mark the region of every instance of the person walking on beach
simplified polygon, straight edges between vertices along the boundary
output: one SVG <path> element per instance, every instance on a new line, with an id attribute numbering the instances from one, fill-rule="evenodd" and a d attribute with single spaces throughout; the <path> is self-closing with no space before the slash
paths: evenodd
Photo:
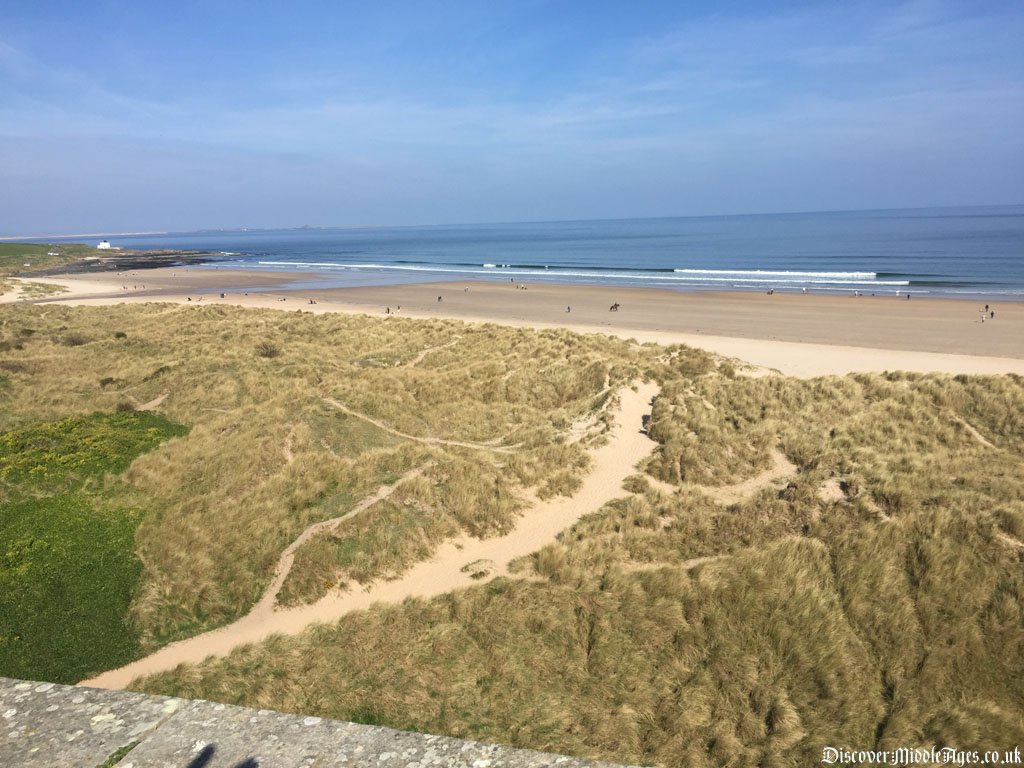
<path id="1" fill-rule="evenodd" d="M 442 296 L 439 295 L 437 298 L 437 302 L 440 303 L 442 302 Z"/>
<path id="2" fill-rule="evenodd" d="M 568 313 L 572 312 L 571 311 L 571 306 L 567 306 L 566 311 Z"/>

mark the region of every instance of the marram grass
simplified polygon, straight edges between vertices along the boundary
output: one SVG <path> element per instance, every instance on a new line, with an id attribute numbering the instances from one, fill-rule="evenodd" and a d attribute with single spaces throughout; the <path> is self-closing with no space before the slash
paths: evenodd
<path id="1" fill-rule="evenodd" d="M 404 484 L 392 499 L 302 552 L 284 596 L 290 602 L 314 601 L 329 585 L 358 582 L 402 572 L 455 530 L 486 537 L 510 528 L 528 488 L 542 495 L 571 493 L 586 465 L 586 442 L 599 436 L 601 423 L 580 443 L 566 440 L 567 428 L 596 414 L 610 390 L 643 375 L 649 353 L 639 345 L 558 331 L 541 332 L 454 323 L 152 304 L 99 308 L 12 306 L 0 311 L 0 430 L 12 430 L 100 410 L 108 413 L 160 401 L 159 412 L 189 428 L 187 437 L 169 441 L 134 461 L 118 479 L 147 508 L 134 541 L 143 570 L 132 601 L 131 622 L 146 649 L 231 621 L 246 612 L 268 584 L 279 553 L 310 524 L 331 518 L 412 468 L 431 466 L 419 482 Z M 418 440 L 418 437 L 482 445 L 481 450 Z M 707 355 L 693 351 L 693 365 L 712 365 Z M 275 346 L 276 356 L 260 354 L 264 344 Z"/>
<path id="2" fill-rule="evenodd" d="M 1024 381 L 1015 376 L 859 375 L 806 380 L 743 377 L 706 354 L 554 331 L 540 332 L 434 321 L 406 321 L 151 305 L 90 310 L 20 308 L 3 312 L 2 429 L 146 402 L 167 392 L 161 411 L 191 430 L 139 457 L 118 477 L 145 512 L 134 543 L 144 565 L 129 616 L 145 647 L 227 621 L 245 611 L 266 584 L 279 552 L 308 524 L 338 516 L 361 498 L 418 466 L 425 469 L 387 499 L 299 549 L 285 597 L 294 604 L 312 600 L 337 583 L 354 585 L 399 573 L 456 532 L 490 536 L 511 526 L 527 492 L 570 493 L 586 468 L 586 446 L 601 441 L 600 408 L 613 388 L 648 376 L 662 383 L 650 430 L 660 446 L 643 469 L 655 483 L 637 475 L 617 500 L 585 517 L 553 543 L 516 563 L 515 574 L 454 594 L 351 614 L 336 624 L 240 649 L 227 658 L 150 677 L 139 689 L 375 723 L 636 763 L 666 765 L 802 765 L 819 762 L 824 745 L 860 748 L 953 745 L 962 749 L 1011 747 L 1024 741 L 1024 586 L 1020 538 L 1024 530 Z M 726 506 L 712 490 L 760 475 L 778 449 L 797 467 L 795 474 Z M 417 441 L 417 435 L 502 447 L 506 453 Z M 81 346 L 63 343 L 69 332 L 87 337 Z M 280 353 L 266 358 L 257 349 L 265 341 Z M 366 418 L 339 412 L 329 399 Z"/>

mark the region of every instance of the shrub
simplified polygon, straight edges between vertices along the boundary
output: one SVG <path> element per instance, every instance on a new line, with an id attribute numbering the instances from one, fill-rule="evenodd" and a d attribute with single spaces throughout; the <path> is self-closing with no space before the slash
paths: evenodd
<path id="1" fill-rule="evenodd" d="M 144 377 L 143 380 L 144 382 L 148 382 L 170 371 L 172 369 L 168 366 L 162 365 L 157 368 L 149 374 Z"/>
<path id="2" fill-rule="evenodd" d="M 67 346 L 74 347 L 85 345 L 89 342 L 88 338 L 82 334 L 76 332 L 72 332 L 65 335 L 62 342 Z"/>
<path id="3" fill-rule="evenodd" d="M 259 356 L 266 358 L 277 358 L 280 354 L 280 348 L 273 343 L 264 341 L 257 344 L 256 351 Z"/>

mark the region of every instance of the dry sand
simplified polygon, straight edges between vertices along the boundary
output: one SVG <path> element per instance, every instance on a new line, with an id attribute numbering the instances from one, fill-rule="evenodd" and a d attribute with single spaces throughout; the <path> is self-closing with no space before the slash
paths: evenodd
<path id="1" fill-rule="evenodd" d="M 211 656 L 224 656 L 241 645 L 262 641 L 275 634 L 295 635 L 313 624 L 335 621 L 349 613 L 366 608 L 375 603 L 398 603 L 410 597 L 428 598 L 480 582 L 472 578 L 477 569 L 465 567 L 478 562 L 492 563 L 488 576 L 506 574 L 509 561 L 538 550 L 587 513 L 624 494 L 622 484 L 641 460 L 648 456 L 656 445 L 641 430 L 643 416 L 650 412 L 650 402 L 658 390 L 654 384 L 644 384 L 636 392 L 625 388 L 619 392 L 619 402 L 607 443 L 591 452 L 591 468 L 576 495 L 539 502 L 526 511 L 508 535 L 482 540 L 465 536 L 441 545 L 432 558 L 414 566 L 399 579 L 375 583 L 365 590 L 330 593 L 314 604 L 302 607 L 273 609 L 273 599 L 288 573 L 279 567 L 270 589 L 248 615 L 228 626 L 172 644 L 143 659 L 80 683 L 88 687 L 123 688 L 137 677 L 172 669 L 182 663 L 198 663 Z M 379 490 L 372 499 L 380 499 L 392 488 Z M 295 551 L 290 546 L 283 556 Z"/>
<path id="2" fill-rule="evenodd" d="M 525 290 L 502 282 L 430 283 L 338 289 L 288 290 L 292 284 L 313 280 L 310 274 L 190 268 L 143 270 L 130 276 L 105 273 L 37 279 L 70 287 L 71 292 L 46 301 L 91 304 L 150 301 L 221 303 L 316 312 L 338 311 L 383 316 L 387 307 L 401 316 L 458 319 L 526 327 L 560 327 L 666 344 L 685 343 L 767 369 L 801 377 L 852 372 L 898 370 L 924 372 L 1024 374 L 1024 303 L 990 302 L 997 318 L 981 323 L 981 302 L 940 299 L 781 294 L 698 292 L 532 284 Z M 623 305 L 619 312 L 608 311 L 614 301 Z"/>

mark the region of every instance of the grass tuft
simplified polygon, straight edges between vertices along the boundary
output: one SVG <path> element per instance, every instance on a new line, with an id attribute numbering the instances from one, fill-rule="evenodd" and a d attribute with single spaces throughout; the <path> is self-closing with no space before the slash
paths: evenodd
<path id="1" fill-rule="evenodd" d="M 263 341 L 256 345 L 256 352 L 261 357 L 270 359 L 278 357 L 281 353 L 280 347 L 270 342 Z"/>

